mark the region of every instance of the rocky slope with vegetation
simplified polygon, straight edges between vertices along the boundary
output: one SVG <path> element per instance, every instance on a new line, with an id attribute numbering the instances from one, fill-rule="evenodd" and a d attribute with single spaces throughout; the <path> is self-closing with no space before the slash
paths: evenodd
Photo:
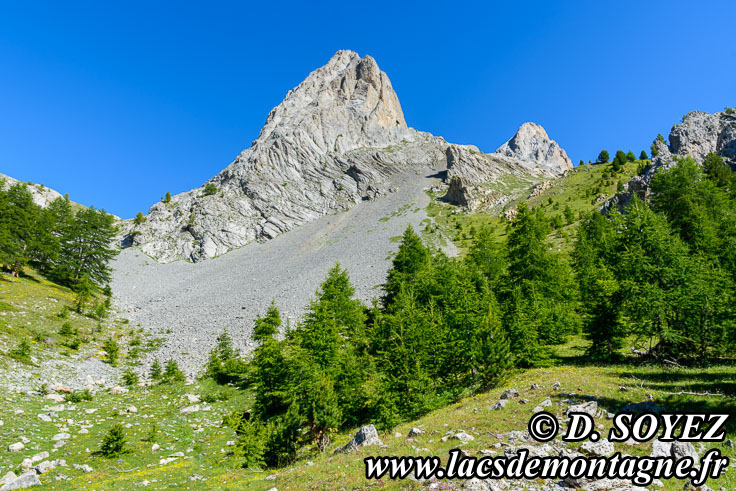
<path id="1" fill-rule="evenodd" d="M 362 458 L 368 455 L 443 455 L 458 445 L 470 455 L 512 455 L 524 449 L 536 455 L 699 455 L 712 446 L 732 457 L 734 442 L 688 445 L 535 442 L 523 431 L 530 415 L 545 408 L 561 418 L 573 409 L 588 410 L 601 430 L 610 427 L 610 413 L 625 408 L 634 411 L 734 412 L 734 297 L 736 293 L 736 176 L 733 172 L 733 113 L 691 113 L 671 132 L 669 146 L 658 136 L 648 154 L 602 151 L 598 163 L 572 168 L 564 152 L 539 126 L 527 123 L 492 155 L 407 128 L 389 81 L 370 58 L 339 51 L 326 66 L 314 72 L 272 112 L 257 142 L 201 190 L 163 199 L 146 216 L 125 224 L 128 248 L 112 263 L 113 219 L 95 209 L 73 210 L 64 198 L 40 208 L 22 183 L 0 190 L 0 257 L 7 272 L 0 279 L 0 382 L 7 390 L 0 403 L 0 476 L 5 490 L 43 483 L 57 488 L 169 486 L 282 488 L 389 487 L 494 489 L 521 485 L 513 481 L 365 481 Z M 626 481 L 523 481 L 527 489 L 639 489 Z M 610 199 L 623 213 L 600 213 L 601 205 Z M 734 487 L 733 470 L 713 484 Z M 669 481 L 654 486 L 680 490 L 685 482 Z M 216 258 L 238 244 L 248 246 Z M 638 195 L 632 182 L 644 182 Z"/>
<path id="2" fill-rule="evenodd" d="M 123 246 L 139 246 L 144 253 L 161 262 L 183 259 L 194 261 L 216 257 L 255 241 L 264 241 L 323 216 L 346 210 L 358 202 L 372 199 L 391 191 L 391 177 L 426 168 L 444 168 L 448 182 L 455 176 L 474 184 L 494 182 L 505 176 L 515 176 L 531 182 L 561 174 L 572 166 L 564 151 L 538 125 L 528 123 L 494 154 L 484 154 L 474 147 L 451 145 L 440 138 L 407 127 L 398 99 L 387 76 L 370 56 L 361 57 L 352 51 L 339 51 L 322 67 L 313 72 L 270 113 L 258 138 L 227 167 L 200 188 L 165 199 L 127 225 Z"/>

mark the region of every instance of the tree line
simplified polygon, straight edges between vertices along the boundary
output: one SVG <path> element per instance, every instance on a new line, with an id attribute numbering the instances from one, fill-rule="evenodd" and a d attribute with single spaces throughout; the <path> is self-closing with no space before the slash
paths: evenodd
<path id="1" fill-rule="evenodd" d="M 736 183 L 730 168 L 718 157 L 710 154 L 702 167 L 688 158 L 657 174 L 652 184 L 652 198 L 647 204 L 636 198 L 626 210 L 605 216 L 595 211 L 583 217 L 572 252 L 554 252 L 547 242 L 551 223 L 539 207 L 531 209 L 522 203 L 504 241 L 495 241 L 489 228 L 478 230 L 465 257 L 455 259 L 428 247 L 410 227 L 405 231 L 383 287 L 383 295 L 368 308 L 356 299 L 347 271 L 336 265 L 328 274 L 300 323 L 284 327 L 276 305 L 256 320 L 252 336 L 260 344 L 248 359 L 241 358 L 225 331 L 211 353 L 205 376 L 250 387 L 256 396 L 253 411 L 233 414 L 227 419 L 240 435 L 238 452 L 247 466 L 283 466 L 293 460 L 300 445 L 315 444 L 325 449 L 333 431 L 372 422 L 385 430 L 500 382 L 511 369 L 547 365 L 553 346 L 582 331 L 591 341 L 586 357 L 596 362 L 619 362 L 625 347 L 639 346 L 651 358 L 696 363 L 732 352 L 736 338 L 733 303 L 736 280 Z"/>
<path id="2" fill-rule="evenodd" d="M 387 277 L 382 298 L 368 308 L 356 299 L 347 271 L 336 265 L 328 274 L 299 324 L 286 327 L 282 340 L 278 336 L 282 323 L 279 311 L 273 303 L 264 316 L 256 320 L 252 336 L 260 344 L 248 360 L 240 359 L 227 332 L 221 335 L 207 365 L 206 375 L 223 383 L 241 381 L 255 392 L 254 411 L 233 416 L 230 422 L 241 435 L 239 450 L 247 466 L 278 466 L 290 463 L 300 445 L 310 442 L 325 449 L 336 429 L 354 427 L 369 421 L 385 429 L 413 419 L 474 392 L 498 384 L 511 368 L 543 365 L 549 361 L 550 346 L 564 341 L 570 333 L 579 332 L 582 322 L 577 310 L 577 286 L 571 267 L 561 255 L 550 251 L 545 239 L 550 230 L 549 219 L 538 210 L 521 205 L 504 244 L 495 244 L 488 229 L 479 231 L 467 256 L 461 259 L 450 258 L 439 250 L 430 250 L 411 227 L 407 227 Z"/>
<path id="3" fill-rule="evenodd" d="M 29 266 L 56 282 L 78 291 L 88 291 L 94 287 L 105 288 L 109 285 L 111 271 L 109 262 L 117 253 L 112 244 L 116 231 L 113 217 L 102 210 L 83 208 L 75 212 L 68 197 L 58 198 L 44 208 L 35 204 L 26 184 L 18 183 L 6 188 L 4 181 L 0 180 L 0 264 L 16 278 Z"/>

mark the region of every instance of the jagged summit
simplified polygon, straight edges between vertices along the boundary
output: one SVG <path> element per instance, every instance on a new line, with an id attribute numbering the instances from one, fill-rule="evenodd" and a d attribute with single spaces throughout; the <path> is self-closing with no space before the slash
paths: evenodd
<path id="1" fill-rule="evenodd" d="M 161 262 L 185 259 L 196 261 L 217 256 L 256 240 L 266 240 L 325 215 L 345 210 L 357 202 L 374 198 L 389 191 L 391 177 L 409 170 L 446 168 L 448 180 L 458 175 L 476 183 L 491 182 L 507 173 L 542 178 L 561 174 L 569 160 L 556 143 L 549 139 L 541 127 L 529 123 L 507 143 L 508 154 L 484 154 L 474 147 L 451 145 L 443 139 L 407 127 L 399 100 L 388 77 L 371 56 L 361 57 L 353 51 L 340 50 L 326 64 L 309 74 L 305 80 L 287 93 L 283 101 L 270 112 L 258 138 L 227 167 L 202 187 L 176 196 L 168 203 L 158 203 L 151 207 L 143 224 L 128 223 L 122 246 L 140 246 L 143 252 Z"/>
<path id="2" fill-rule="evenodd" d="M 254 147 L 266 146 L 275 139 L 281 138 L 287 133 L 309 137 L 321 151 L 341 153 L 360 147 L 383 147 L 398 139 L 406 136 L 407 128 L 399 101 L 386 74 L 380 70 L 374 59 L 368 55 L 363 58 L 353 51 L 341 50 L 334 55 L 326 65 L 314 71 L 300 84 L 289 92 L 281 103 L 271 111 Z"/>
<path id="3" fill-rule="evenodd" d="M 572 169 L 573 165 L 566 153 L 554 140 L 550 139 L 543 127 L 533 122 L 525 122 L 513 137 L 497 149 L 496 153 L 528 162 L 536 162 L 541 170 L 555 176 L 562 174 L 567 170 Z"/>

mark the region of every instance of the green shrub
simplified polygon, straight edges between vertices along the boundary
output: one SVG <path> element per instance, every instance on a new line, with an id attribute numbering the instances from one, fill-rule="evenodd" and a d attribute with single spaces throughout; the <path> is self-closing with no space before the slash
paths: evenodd
<path id="1" fill-rule="evenodd" d="M 204 196 L 210 196 L 215 194 L 219 191 L 218 190 L 217 186 L 211 183 L 209 183 L 204 186 L 203 193 Z"/>
<path id="2" fill-rule="evenodd" d="M 162 379 L 162 382 L 183 382 L 186 378 L 183 372 L 179 369 L 178 364 L 174 359 L 169 359 L 166 363 L 161 379 Z"/>
<path id="3" fill-rule="evenodd" d="M 9 351 L 10 356 L 21 361 L 30 362 L 31 346 L 30 342 L 26 339 L 23 339 L 16 347 Z"/>
<path id="4" fill-rule="evenodd" d="M 120 349 L 117 341 L 112 338 L 108 338 L 105 342 L 103 346 L 104 351 L 106 352 L 107 362 L 112 365 L 116 365 L 118 358 Z"/>
<path id="5" fill-rule="evenodd" d="M 218 392 L 205 394 L 201 396 L 200 401 L 210 404 L 222 401 L 225 401 L 229 399 L 229 395 L 224 391 L 220 391 Z"/>
<path id="6" fill-rule="evenodd" d="M 151 443 L 155 442 L 157 439 L 157 434 L 160 432 L 156 423 L 152 423 L 150 427 L 148 432 L 142 441 L 146 442 Z"/>
<path id="7" fill-rule="evenodd" d="M 122 377 L 123 381 L 125 385 L 130 387 L 135 386 L 139 383 L 139 378 L 138 374 L 134 371 L 128 367 L 124 373 Z"/>
<path id="8" fill-rule="evenodd" d="M 150 378 L 153 380 L 157 380 L 161 379 L 163 372 L 162 373 L 162 368 L 158 359 L 154 359 L 154 360 L 150 368 Z"/>
<path id="9" fill-rule="evenodd" d="M 141 213 L 143 212 L 138 212 L 133 220 L 133 221 L 135 225 L 139 225 L 143 224 L 146 220 L 146 217 Z"/>
<path id="10" fill-rule="evenodd" d="M 82 342 L 80 339 L 75 337 L 63 343 L 62 345 L 69 348 L 74 350 L 78 350 Z"/>
<path id="11" fill-rule="evenodd" d="M 66 401 L 73 403 L 78 403 L 84 401 L 91 401 L 93 398 L 93 396 L 89 389 L 84 389 L 79 391 L 74 391 L 66 396 Z"/>
<path id="12" fill-rule="evenodd" d="M 108 315 L 108 307 L 105 301 L 96 300 L 94 303 L 88 315 L 92 318 L 97 320 L 101 320 L 105 319 Z"/>
<path id="13" fill-rule="evenodd" d="M 101 442 L 98 454 L 109 458 L 118 456 L 126 453 L 125 445 L 126 441 L 122 424 L 117 423 L 110 429 Z"/>
<path id="14" fill-rule="evenodd" d="M 59 330 L 59 335 L 66 337 L 71 336 L 73 336 L 77 334 L 77 329 L 73 328 L 73 327 L 70 322 L 64 322 Z"/>

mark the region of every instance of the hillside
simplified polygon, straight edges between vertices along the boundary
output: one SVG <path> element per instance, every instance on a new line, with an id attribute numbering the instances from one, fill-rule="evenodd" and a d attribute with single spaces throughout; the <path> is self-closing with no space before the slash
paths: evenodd
<path id="1" fill-rule="evenodd" d="M 625 407 L 635 411 L 735 412 L 733 300 L 736 296 L 736 178 L 733 173 L 736 120 L 731 112 L 690 114 L 639 158 L 619 150 L 613 159 L 573 167 L 565 151 L 537 123 L 526 123 L 492 154 L 408 128 L 388 77 L 371 57 L 342 50 L 290 92 L 270 114 L 257 140 L 204 186 L 160 201 L 145 214 L 121 224 L 121 255 L 108 247 L 115 231 L 111 218 L 91 209 L 55 216 L 47 206 L 56 193 L 36 184 L 4 203 L 28 203 L 29 219 L 5 220 L 15 228 L 4 239 L 17 257 L 11 275 L 0 275 L 0 386 L 7 390 L 0 407 L 0 476 L 11 471 L 54 488 L 162 487 L 300 489 L 384 487 L 493 489 L 520 486 L 519 482 L 365 481 L 362 458 L 369 455 L 444 455 L 458 445 L 470 455 L 512 455 L 523 448 L 539 455 L 576 455 L 598 451 L 557 440 L 543 446 L 523 433 L 530 415 L 545 407 L 561 419 L 571 406 L 587 404 L 601 430 L 611 426 L 611 414 Z M 362 424 L 376 424 L 384 445 L 336 455 Z M 535 482 L 522 483 L 527 489 L 638 489 L 625 482 Z M 626 442 L 599 452 L 649 455 L 660 447 Z M 700 455 L 713 446 L 733 457 L 734 421 L 729 422 L 727 442 L 684 448 Z M 44 241 L 34 241 L 33 225 L 46 226 Z M 736 481 L 731 470 L 716 484 L 734 487 Z M 80 248 L 85 253 L 78 265 L 66 260 Z M 685 483 L 670 481 L 652 486 L 681 489 Z"/>
<path id="2" fill-rule="evenodd" d="M 421 489 L 433 486 L 430 482 L 365 481 L 363 459 L 367 455 L 447 455 L 447 451 L 458 446 L 471 455 L 501 455 L 525 444 L 549 452 L 549 447 L 524 441 L 526 422 L 536 406 L 549 400 L 552 412 L 561 416 L 572 401 L 595 400 L 600 410 L 611 412 L 631 403 L 651 402 L 672 411 L 736 411 L 736 372 L 731 365 L 717 365 L 704 369 L 681 369 L 629 364 L 600 367 L 586 363 L 581 354 L 586 342 L 576 339 L 558 349 L 555 366 L 514 373 L 499 388 L 471 397 L 379 435 L 386 448 L 367 447 L 351 454 L 332 456 L 332 451 L 349 440 L 355 430 L 343 431 L 333 436 L 333 443 L 324 454 L 304 448 L 294 465 L 271 471 L 243 470 L 231 444 L 237 438 L 233 430 L 221 423 L 233 411 L 245 411 L 252 402 L 248 394 L 231 387 L 216 386 L 212 381 L 135 387 L 118 394 L 94 388 L 92 400 L 73 403 L 61 402 L 65 394 L 57 392 L 55 401 L 38 394 L 8 390 L 0 403 L 4 424 L 0 429 L 0 447 L 26 441 L 21 452 L 0 452 L 0 473 L 12 470 L 19 474 L 25 458 L 52 468 L 39 477 L 48 489 L 138 489 L 142 487 L 161 489 L 175 485 L 198 489 L 308 489 L 381 487 L 395 489 Z M 117 422 L 124 423 L 128 452 L 114 461 L 94 454 L 106 432 Z M 695 445 L 701 456 L 706 448 L 718 447 L 725 456 L 736 457 L 732 443 L 736 430 L 731 422 L 727 444 Z M 616 449 L 631 455 L 649 455 L 652 444 L 617 444 Z M 510 400 L 502 410 L 491 409 L 506 388 L 517 388 L 521 397 Z M 727 490 L 736 486 L 736 475 L 731 469 L 715 484 Z M 466 443 L 442 437 L 461 430 L 475 438 Z M 531 482 L 526 489 L 561 489 L 554 483 Z M 574 451 L 579 445 L 553 442 L 552 447 Z M 664 482 L 664 489 L 682 490 L 683 482 Z M 438 482 L 445 489 L 461 488 L 462 482 Z M 406 436 L 414 426 L 426 432 L 411 439 Z M 610 421 L 603 415 L 596 421 L 608 429 Z M 690 395 L 680 392 L 710 393 L 714 395 Z"/>

